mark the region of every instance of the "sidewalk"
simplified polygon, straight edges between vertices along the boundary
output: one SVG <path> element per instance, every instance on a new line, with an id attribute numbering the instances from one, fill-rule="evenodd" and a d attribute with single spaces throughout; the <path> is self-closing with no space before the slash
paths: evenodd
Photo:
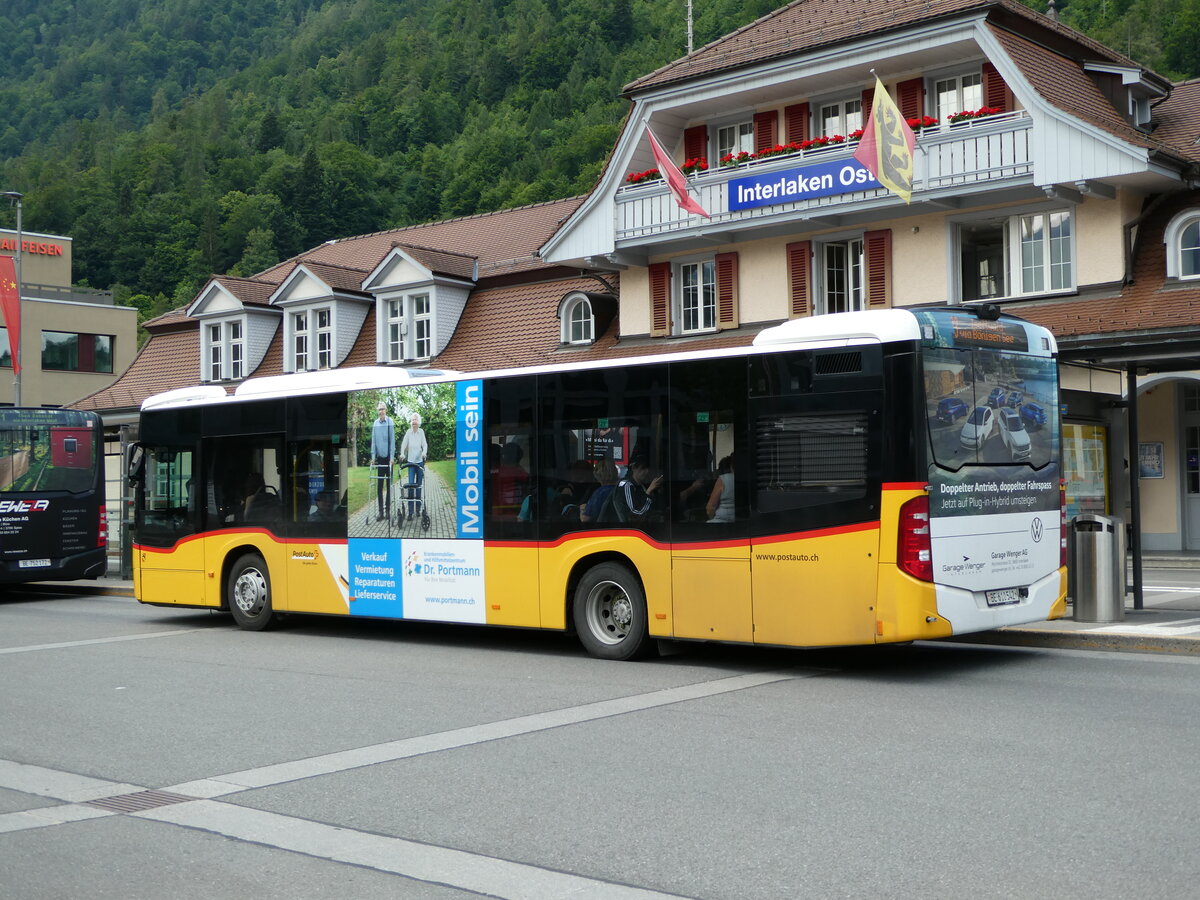
<path id="1" fill-rule="evenodd" d="M 952 642 L 1068 649 L 1184 654 L 1200 654 L 1200 585 L 1195 594 L 1169 601 L 1171 606 L 1149 606 L 1141 610 L 1132 609 L 1132 594 L 1128 595 L 1124 621 L 1113 623 L 1076 622 L 1070 609 L 1063 619 L 952 637 L 944 640 Z M 20 590 L 134 598 L 132 581 L 107 576 L 96 581 L 46 582 L 22 586 Z M 1159 571 L 1177 567 L 1155 558 L 1153 568 Z"/>

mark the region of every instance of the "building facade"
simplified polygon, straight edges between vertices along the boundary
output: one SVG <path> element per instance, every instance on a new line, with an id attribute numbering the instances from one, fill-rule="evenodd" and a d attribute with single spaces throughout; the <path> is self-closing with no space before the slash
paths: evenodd
<path id="1" fill-rule="evenodd" d="M 70 237 L 23 232 L 21 236 L 21 401 L 24 406 L 65 406 L 112 383 L 131 362 L 137 350 L 137 321 L 135 308 L 115 306 L 111 292 L 72 287 L 72 245 Z M 14 372 L 7 321 L 0 325 L 0 405 L 13 405 L 15 400 Z M 18 234 L 14 231 L 0 230 L 0 256 L 17 256 Z"/>

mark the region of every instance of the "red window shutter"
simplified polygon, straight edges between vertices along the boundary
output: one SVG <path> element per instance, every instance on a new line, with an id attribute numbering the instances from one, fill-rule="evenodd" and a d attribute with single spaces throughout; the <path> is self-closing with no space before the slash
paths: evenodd
<path id="1" fill-rule="evenodd" d="M 862 96 L 862 107 L 861 111 L 863 128 L 865 128 L 872 109 L 873 99 L 875 91 L 875 87 L 871 87 L 863 91 Z"/>
<path id="2" fill-rule="evenodd" d="M 898 105 L 902 115 L 905 119 L 920 117 L 924 115 L 924 99 L 925 89 L 923 76 L 900 82 L 897 86 Z"/>
<path id="3" fill-rule="evenodd" d="M 892 233 L 890 229 L 864 232 L 864 261 L 866 288 L 866 305 L 871 308 L 889 307 L 892 303 L 891 268 L 892 248 Z"/>
<path id="4" fill-rule="evenodd" d="M 982 67 L 982 75 L 984 102 L 986 106 L 998 108 L 1005 112 L 1010 111 L 1007 86 L 1002 77 L 993 64 L 985 62 Z"/>
<path id="5" fill-rule="evenodd" d="M 812 241 L 802 241 L 788 244 L 786 250 L 790 291 L 790 317 L 805 316 L 811 314 L 811 285 Z"/>
<path id="6" fill-rule="evenodd" d="M 707 158 L 708 129 L 706 125 L 700 125 L 686 129 L 684 133 L 684 147 L 685 161 L 696 158 Z"/>
<path id="7" fill-rule="evenodd" d="M 755 152 L 759 152 L 764 149 L 775 146 L 778 142 L 776 134 L 777 128 L 778 110 L 771 111 L 755 114 L 753 120 Z"/>
<path id="8" fill-rule="evenodd" d="M 651 309 L 651 337 L 657 337 L 669 335 L 671 326 L 670 315 L 670 297 L 671 263 L 663 262 L 649 265 L 649 274 Z"/>
<path id="9" fill-rule="evenodd" d="M 809 121 L 810 111 L 808 102 L 787 106 L 784 111 L 785 118 L 786 140 L 790 143 L 798 143 L 809 138 Z"/>
<path id="10" fill-rule="evenodd" d="M 738 308 L 738 253 L 734 252 L 718 253 L 715 258 L 717 300 L 717 325 L 719 329 L 734 328 L 739 325 Z"/>

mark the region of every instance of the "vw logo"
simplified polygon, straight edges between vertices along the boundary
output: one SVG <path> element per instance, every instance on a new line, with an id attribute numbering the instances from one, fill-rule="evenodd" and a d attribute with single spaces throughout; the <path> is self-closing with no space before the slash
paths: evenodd
<path id="1" fill-rule="evenodd" d="M 1041 541 L 1043 534 L 1043 523 L 1040 517 L 1034 517 L 1030 530 L 1032 540 L 1036 543 Z"/>

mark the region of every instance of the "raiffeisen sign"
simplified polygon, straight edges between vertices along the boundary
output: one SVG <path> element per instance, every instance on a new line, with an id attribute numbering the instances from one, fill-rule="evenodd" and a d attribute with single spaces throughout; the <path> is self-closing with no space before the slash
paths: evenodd
<path id="1" fill-rule="evenodd" d="M 732 211 L 755 208 L 883 187 L 875 177 L 857 161 L 851 158 L 821 162 L 805 166 L 733 179 L 728 184 L 728 209 Z"/>

